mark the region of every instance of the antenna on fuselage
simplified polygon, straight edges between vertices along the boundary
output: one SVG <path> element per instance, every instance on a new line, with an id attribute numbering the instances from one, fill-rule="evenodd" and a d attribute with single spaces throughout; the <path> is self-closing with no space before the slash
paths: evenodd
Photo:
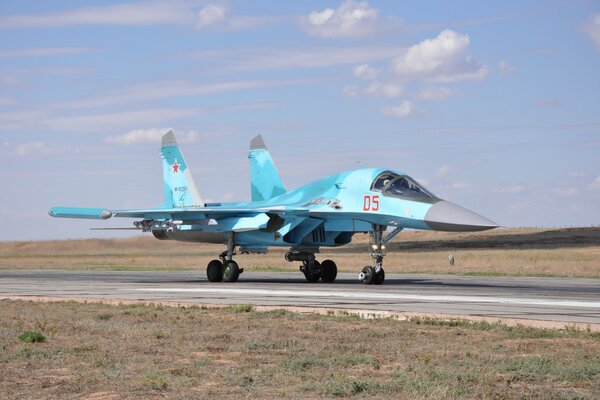
<path id="1" fill-rule="evenodd" d="M 356 163 L 358 163 L 361 169 L 365 169 L 366 167 L 367 166 L 363 163 L 365 162 L 360 161 L 356 161 Z"/>

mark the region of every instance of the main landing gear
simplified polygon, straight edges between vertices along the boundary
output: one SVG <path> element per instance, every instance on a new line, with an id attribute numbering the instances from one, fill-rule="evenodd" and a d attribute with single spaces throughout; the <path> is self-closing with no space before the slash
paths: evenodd
<path id="1" fill-rule="evenodd" d="M 233 259 L 232 259 L 235 254 L 235 242 L 234 242 L 233 234 L 229 236 L 226 251 L 220 254 L 220 260 L 213 260 L 208 263 L 207 268 L 207 277 L 210 282 L 236 282 L 243 271 Z"/>
<path id="2" fill-rule="evenodd" d="M 337 276 L 337 265 L 331 260 L 325 260 L 321 263 L 315 259 L 314 253 L 302 252 L 289 252 L 285 254 L 285 259 L 290 262 L 297 261 L 301 261 L 303 266 L 300 266 L 300 270 L 304 275 L 308 282 L 317 282 L 320 280 L 326 283 L 330 283 L 334 282 Z"/>

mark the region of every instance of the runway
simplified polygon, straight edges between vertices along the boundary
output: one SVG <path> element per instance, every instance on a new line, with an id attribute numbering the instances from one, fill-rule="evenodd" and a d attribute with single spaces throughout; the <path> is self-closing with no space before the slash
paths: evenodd
<path id="1" fill-rule="evenodd" d="M 358 282 L 357 274 L 341 273 L 334 284 L 308 283 L 300 273 L 258 273 L 244 272 L 237 283 L 208 283 L 204 271 L 82 271 L 58 270 L 1 270 L 0 275 L 0 297 L 48 297 L 82 299 L 162 301 L 201 304 L 249 304 L 282 307 L 307 307 L 360 310 L 379 312 L 410 313 L 546 321 L 600 325 L 600 279 L 531 278 L 527 277 L 482 277 L 447 275 L 389 274 L 383 286 L 365 285 Z"/>

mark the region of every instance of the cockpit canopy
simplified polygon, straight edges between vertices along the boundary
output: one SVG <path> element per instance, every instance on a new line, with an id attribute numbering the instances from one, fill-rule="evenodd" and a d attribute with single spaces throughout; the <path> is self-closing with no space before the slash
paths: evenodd
<path id="1" fill-rule="evenodd" d="M 397 197 L 415 201 L 428 202 L 434 202 L 438 200 L 438 198 L 410 177 L 406 175 L 401 175 L 391 171 L 385 171 L 376 177 L 371 186 L 371 190 L 375 191 L 379 191 L 385 196 Z"/>

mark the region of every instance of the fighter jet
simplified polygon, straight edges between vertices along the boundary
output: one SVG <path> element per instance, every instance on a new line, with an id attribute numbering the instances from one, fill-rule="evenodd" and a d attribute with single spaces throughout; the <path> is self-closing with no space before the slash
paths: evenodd
<path id="1" fill-rule="evenodd" d="M 49 213 L 52 217 L 98 219 L 116 217 L 137 218 L 132 227 L 153 234 L 158 240 L 174 240 L 190 242 L 223 244 L 225 248 L 218 258 L 209 262 L 205 270 L 210 282 L 236 282 L 243 270 L 234 259 L 236 253 L 266 253 L 271 246 L 290 247 L 284 258 L 290 262 L 301 262 L 300 270 L 308 282 L 334 283 L 337 275 L 337 264 L 331 260 L 318 261 L 316 256 L 321 247 L 335 247 L 349 244 L 356 233 L 369 234 L 369 254 L 373 262 L 360 270 L 359 280 L 366 284 L 383 284 L 385 277 L 383 263 L 386 252 L 385 245 L 405 228 L 427 230 L 463 232 L 489 230 L 499 225 L 482 216 L 436 196 L 405 173 L 388 169 L 364 168 L 343 172 L 323 178 L 293 190 L 286 189 L 262 137 L 258 135 L 250 143 L 251 202 L 230 203 L 204 203 L 198 192 L 191 173 L 173 133 L 170 131 L 163 136 L 161 149 L 164 183 L 164 206 L 156 208 L 113 210 L 98 208 L 53 207 Z"/>

